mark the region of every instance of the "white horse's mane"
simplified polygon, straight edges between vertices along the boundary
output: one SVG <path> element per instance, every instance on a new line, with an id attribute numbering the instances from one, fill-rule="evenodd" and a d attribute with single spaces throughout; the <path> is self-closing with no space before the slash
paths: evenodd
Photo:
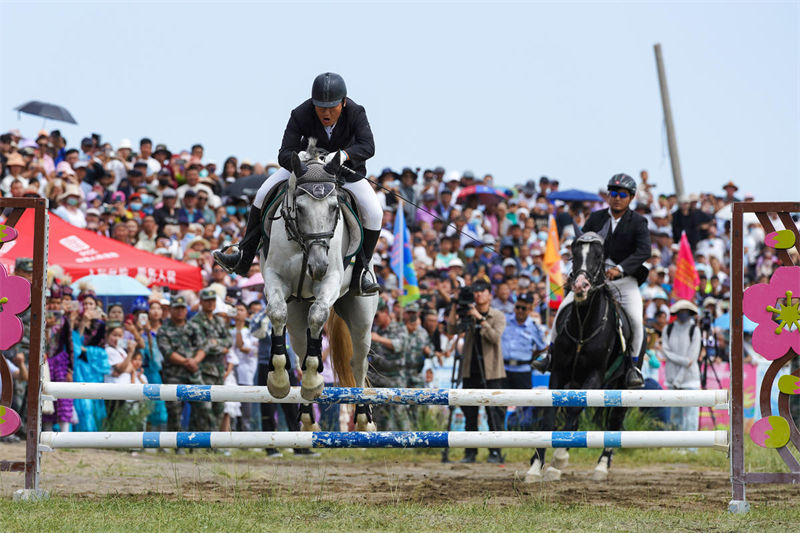
<path id="1" fill-rule="evenodd" d="M 300 160 L 305 164 L 316 162 L 319 163 L 324 163 L 324 156 L 327 155 L 327 151 L 317 147 L 317 139 L 311 136 L 308 140 L 308 146 L 305 151 L 299 153 Z"/>

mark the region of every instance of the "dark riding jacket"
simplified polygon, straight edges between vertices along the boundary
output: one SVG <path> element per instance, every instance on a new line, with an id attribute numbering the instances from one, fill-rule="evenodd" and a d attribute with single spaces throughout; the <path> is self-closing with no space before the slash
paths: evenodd
<path id="1" fill-rule="evenodd" d="M 292 111 L 286 127 L 278 157 L 279 165 L 291 171 L 291 153 L 307 150 L 308 138 L 317 138 L 317 146 L 330 152 L 344 150 L 349 158 L 344 165 L 362 175 L 366 174 L 365 161 L 373 156 L 375 151 L 373 135 L 364 107 L 347 98 L 346 103 L 329 139 L 324 127 L 317 116 L 311 98 L 305 101 Z M 357 177 L 345 172 L 343 176 L 349 182 L 359 181 Z"/>
<path id="2" fill-rule="evenodd" d="M 583 228 L 583 232 L 595 232 L 604 237 L 604 255 L 622 268 L 624 275 L 634 277 L 640 285 L 648 278 L 649 269 L 643 265 L 651 256 L 651 242 L 646 218 L 641 215 L 628 209 L 622 216 L 612 234 L 610 220 L 611 215 L 608 209 L 604 209 L 591 214 Z M 602 235 L 607 224 L 608 235 Z"/>

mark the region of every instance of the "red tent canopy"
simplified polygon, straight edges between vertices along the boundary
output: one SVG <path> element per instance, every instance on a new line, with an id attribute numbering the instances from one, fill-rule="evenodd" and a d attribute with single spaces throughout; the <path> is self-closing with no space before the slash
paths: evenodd
<path id="1" fill-rule="evenodd" d="M 49 214 L 48 261 L 50 265 L 60 265 L 74 281 L 88 275 L 100 274 L 119 275 L 126 275 L 134 278 L 141 275 L 149 280 L 149 285 L 165 286 L 175 290 L 187 289 L 196 291 L 204 288 L 200 268 L 134 248 L 120 242 L 74 226 L 54 215 Z M 25 211 L 15 227 L 19 234 L 18 238 L 13 241 L 5 243 L 0 250 L 0 260 L 11 272 L 18 257 L 32 257 L 33 239 L 34 211 L 30 209 Z"/>

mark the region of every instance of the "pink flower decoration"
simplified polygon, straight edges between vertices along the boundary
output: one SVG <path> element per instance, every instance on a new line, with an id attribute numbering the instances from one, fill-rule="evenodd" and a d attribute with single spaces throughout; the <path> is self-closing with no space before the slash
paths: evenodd
<path id="1" fill-rule="evenodd" d="M 0 243 L 9 242 L 17 238 L 18 234 L 15 228 L 0 223 Z"/>
<path id="2" fill-rule="evenodd" d="M 750 287 L 743 293 L 743 311 L 746 317 L 758 324 L 752 336 L 752 343 L 754 350 L 768 360 L 775 360 L 786 354 L 790 348 L 800 354 L 800 330 L 796 329 L 791 330 L 787 327 L 779 328 L 779 322 L 773 321 L 773 313 L 768 307 L 775 309 L 777 300 L 785 298 L 788 291 L 793 292 L 793 298 L 800 298 L 800 267 L 793 266 L 777 268 L 768 284 L 757 284 Z M 784 304 L 791 306 L 791 301 Z"/>
<path id="3" fill-rule="evenodd" d="M 6 350 L 18 342 L 22 338 L 23 330 L 23 323 L 17 315 L 23 312 L 30 306 L 31 300 L 30 283 L 24 278 L 17 276 L 9 276 L 4 266 L 0 263 L 0 350 Z"/>

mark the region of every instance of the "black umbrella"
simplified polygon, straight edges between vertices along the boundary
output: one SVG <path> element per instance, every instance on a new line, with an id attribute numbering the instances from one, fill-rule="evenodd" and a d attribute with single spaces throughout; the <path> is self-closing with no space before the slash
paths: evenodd
<path id="1" fill-rule="evenodd" d="M 228 185 L 223 192 L 224 195 L 230 197 L 237 197 L 243 195 L 254 197 L 260 187 L 266 180 L 268 178 L 268 174 L 257 174 L 237 179 L 235 182 Z"/>
<path id="2" fill-rule="evenodd" d="M 78 124 L 69 111 L 63 107 L 53 104 L 46 103 L 38 101 L 30 101 L 14 109 L 21 113 L 25 113 L 49 119 L 61 121 L 73 124 Z"/>

